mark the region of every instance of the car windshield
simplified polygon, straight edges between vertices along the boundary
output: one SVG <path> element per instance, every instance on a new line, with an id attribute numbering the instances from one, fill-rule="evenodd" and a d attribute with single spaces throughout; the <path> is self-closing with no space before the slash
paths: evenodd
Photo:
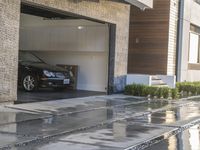
<path id="1" fill-rule="evenodd" d="M 39 63 L 43 63 L 43 61 L 42 60 L 31 53 L 29 52 L 20 52 L 19 55 L 19 62 L 30 62 Z"/>

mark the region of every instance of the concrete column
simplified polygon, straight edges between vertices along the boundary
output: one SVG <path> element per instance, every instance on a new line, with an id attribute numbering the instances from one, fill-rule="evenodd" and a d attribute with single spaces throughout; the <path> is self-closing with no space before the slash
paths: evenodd
<path id="1" fill-rule="evenodd" d="M 18 62 L 18 53 L 19 33 L 20 12 L 20 0 L 0 0 L 0 103 L 3 102 L 12 102 L 17 99 L 17 82 Z"/>

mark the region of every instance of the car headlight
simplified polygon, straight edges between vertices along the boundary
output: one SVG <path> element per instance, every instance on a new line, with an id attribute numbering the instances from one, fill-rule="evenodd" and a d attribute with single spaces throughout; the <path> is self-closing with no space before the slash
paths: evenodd
<path id="1" fill-rule="evenodd" d="M 48 77 L 55 77 L 55 74 L 52 72 L 45 70 L 43 70 L 44 75 Z"/>

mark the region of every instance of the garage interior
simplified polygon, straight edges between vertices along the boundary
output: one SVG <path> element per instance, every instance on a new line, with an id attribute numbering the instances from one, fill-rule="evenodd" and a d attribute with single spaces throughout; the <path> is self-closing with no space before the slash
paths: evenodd
<path id="1" fill-rule="evenodd" d="M 27 51 L 32 53 L 43 60 L 45 62 L 52 65 L 73 66 L 76 71 L 76 82 L 72 87 L 72 88 L 61 91 L 56 91 L 50 88 L 43 88 L 33 92 L 25 92 L 18 86 L 18 98 L 17 103 L 53 100 L 89 96 L 106 94 L 108 89 L 109 63 L 109 24 L 80 17 L 75 15 L 58 12 L 44 8 L 41 8 L 25 4 L 22 4 L 21 9 L 19 47 L 19 51 Z"/>

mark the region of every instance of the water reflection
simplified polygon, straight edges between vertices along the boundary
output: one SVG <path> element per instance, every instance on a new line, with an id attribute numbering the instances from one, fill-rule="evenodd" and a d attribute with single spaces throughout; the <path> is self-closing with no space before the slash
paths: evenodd
<path id="1" fill-rule="evenodd" d="M 131 119 L 137 122 L 146 123 L 160 124 L 175 125 L 180 125 L 182 121 L 191 120 L 195 118 L 200 116 L 200 109 L 198 105 L 192 104 L 193 105 L 183 106 L 184 107 L 171 108 L 164 111 L 161 111 L 150 114 L 143 116 Z"/>
<path id="2" fill-rule="evenodd" d="M 196 125 L 182 132 L 177 135 L 175 135 L 149 148 L 144 149 L 147 150 L 200 150 L 200 125 Z"/>
<path id="3" fill-rule="evenodd" d="M 199 126 L 200 125 L 196 125 L 192 127 L 188 130 L 190 137 L 189 136 L 189 141 L 191 148 L 191 150 L 195 150 L 200 149 L 200 136 L 199 131 L 200 133 Z"/>
<path id="4" fill-rule="evenodd" d="M 116 140 L 120 140 L 126 138 L 127 136 L 127 128 L 126 121 L 119 121 L 121 122 L 117 122 L 113 123 L 113 135 Z"/>

